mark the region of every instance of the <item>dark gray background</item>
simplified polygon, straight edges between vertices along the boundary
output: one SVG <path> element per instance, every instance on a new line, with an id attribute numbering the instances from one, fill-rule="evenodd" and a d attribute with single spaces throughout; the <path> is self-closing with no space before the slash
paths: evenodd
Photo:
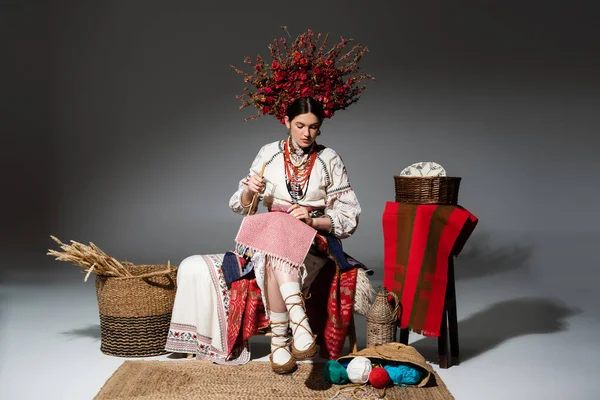
<path id="1" fill-rule="evenodd" d="M 233 0 L 217 2 L 181 1 L 1 1 L 0 40 L 2 46 L 0 128 L 2 135 L 2 268 L 6 277 L 63 268 L 44 253 L 55 246 L 48 236 L 96 243 L 110 255 L 138 263 L 177 263 L 190 254 L 223 252 L 231 248 L 241 217 L 229 211 L 228 201 L 261 145 L 285 136 L 285 128 L 271 117 L 243 123 L 255 110 L 239 111 L 236 96 L 245 85 L 228 65 L 242 66 L 244 56 L 268 55 L 267 43 L 284 34 L 279 25 L 287 25 L 294 36 L 307 29 L 351 38 L 370 47 L 361 68 L 376 77 L 359 102 L 324 123 L 321 142 L 341 153 L 363 209 L 359 230 L 345 242 L 346 251 L 374 268 L 382 279 L 383 251 L 381 217 L 386 201 L 394 201 L 393 175 L 415 161 L 437 161 L 453 176 L 462 176 L 459 202 L 481 220 L 457 264 L 459 279 L 523 268 L 540 284 L 592 290 L 598 264 L 598 156 L 599 61 L 597 15 L 586 1 L 328 1 L 302 2 Z"/>

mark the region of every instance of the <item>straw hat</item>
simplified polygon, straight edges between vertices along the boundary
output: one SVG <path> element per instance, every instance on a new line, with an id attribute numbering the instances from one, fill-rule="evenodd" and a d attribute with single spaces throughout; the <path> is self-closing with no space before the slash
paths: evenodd
<path id="1" fill-rule="evenodd" d="M 360 356 L 366 357 L 376 362 L 383 360 L 390 361 L 400 362 L 409 364 L 420 369 L 424 372 L 423 378 L 417 386 L 420 387 L 425 386 L 429 380 L 432 372 L 431 366 L 427 364 L 425 359 L 414 347 L 394 342 L 375 345 L 339 358 L 339 362 L 349 361 L 355 357 Z"/>

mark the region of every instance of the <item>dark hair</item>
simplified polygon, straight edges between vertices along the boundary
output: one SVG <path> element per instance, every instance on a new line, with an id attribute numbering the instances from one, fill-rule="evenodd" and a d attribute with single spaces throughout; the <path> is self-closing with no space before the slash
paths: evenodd
<path id="1" fill-rule="evenodd" d="M 302 114 L 311 113 L 315 115 L 319 119 L 320 123 L 324 118 L 324 110 L 322 105 L 317 101 L 310 97 L 302 97 L 293 101 L 288 107 L 286 116 L 287 115 L 290 121 L 294 119 L 297 116 Z"/>

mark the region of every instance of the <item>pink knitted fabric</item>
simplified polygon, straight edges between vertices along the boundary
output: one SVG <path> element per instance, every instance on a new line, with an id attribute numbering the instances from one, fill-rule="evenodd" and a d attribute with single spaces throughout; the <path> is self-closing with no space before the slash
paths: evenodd
<path id="1" fill-rule="evenodd" d="M 244 217 L 235 240 L 238 246 L 242 246 L 246 250 L 259 251 L 269 256 L 276 261 L 299 268 L 304 262 L 317 231 L 305 223 L 286 213 L 280 212 L 269 212 Z"/>

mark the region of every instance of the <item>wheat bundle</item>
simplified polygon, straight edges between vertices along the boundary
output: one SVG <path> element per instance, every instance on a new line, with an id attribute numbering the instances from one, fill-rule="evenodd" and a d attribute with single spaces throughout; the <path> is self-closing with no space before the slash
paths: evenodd
<path id="1" fill-rule="evenodd" d="M 128 262 L 121 262 L 109 256 L 98 247 L 90 241 L 90 246 L 71 240 L 71 245 L 63 243 L 57 238 L 51 235 L 51 238 L 60 245 L 63 252 L 49 249 L 47 255 L 55 256 L 56 260 L 70 262 L 75 265 L 82 267 L 86 275 L 83 281 L 87 281 L 89 276 L 93 271 L 96 275 L 112 277 L 131 277 L 134 275 L 125 267 L 133 265 Z"/>

